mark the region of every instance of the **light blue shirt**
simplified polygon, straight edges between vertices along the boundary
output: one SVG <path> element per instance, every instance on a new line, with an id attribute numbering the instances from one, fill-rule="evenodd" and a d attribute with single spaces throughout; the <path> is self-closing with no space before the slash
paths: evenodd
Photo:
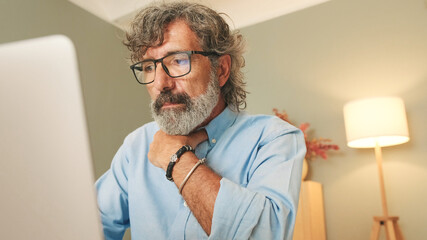
<path id="1" fill-rule="evenodd" d="M 227 108 L 223 112 L 209 123 L 205 128 L 209 139 L 196 147 L 196 155 L 200 158 L 206 157 L 208 166 L 222 177 L 219 192 L 215 202 L 210 239 L 226 240 L 231 239 L 292 239 L 296 215 L 301 180 L 302 164 L 306 149 L 303 135 L 300 130 L 276 117 L 261 115 L 252 116 L 242 112 L 236 113 Z M 111 167 L 96 183 L 99 207 L 106 239 L 121 239 L 127 227 L 131 227 L 132 239 L 178 240 L 189 239 L 209 239 L 206 234 L 184 202 L 175 184 L 166 179 L 164 170 L 153 166 L 146 157 L 154 135 L 159 129 L 155 122 L 151 122 L 129 134 L 112 161 Z"/>

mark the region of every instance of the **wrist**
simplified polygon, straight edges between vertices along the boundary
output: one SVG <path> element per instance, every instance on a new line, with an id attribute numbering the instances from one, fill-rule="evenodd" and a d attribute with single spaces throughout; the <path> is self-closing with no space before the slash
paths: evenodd
<path id="1" fill-rule="evenodd" d="M 170 157 L 170 160 L 166 168 L 166 177 L 168 180 L 173 182 L 174 181 L 172 175 L 173 169 L 175 165 L 185 153 L 190 152 L 194 153 L 194 149 L 189 145 L 184 145 L 174 154 Z"/>
<path id="2" fill-rule="evenodd" d="M 188 172 L 194 165 L 199 160 L 196 155 L 190 152 L 185 152 L 187 153 L 183 154 L 179 161 L 174 167 L 172 174 L 174 181 L 176 183 L 177 187 L 185 177 Z"/>
<path id="3" fill-rule="evenodd" d="M 182 196 L 182 192 L 183 188 L 188 180 L 194 172 L 200 165 L 205 163 L 206 159 L 207 158 L 203 158 L 199 160 L 192 168 L 188 173 L 184 179 L 181 183 L 179 187 L 179 192 Z"/>

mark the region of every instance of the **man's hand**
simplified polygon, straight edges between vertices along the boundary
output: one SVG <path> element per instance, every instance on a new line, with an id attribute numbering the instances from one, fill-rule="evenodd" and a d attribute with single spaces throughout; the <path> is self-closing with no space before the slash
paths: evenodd
<path id="1" fill-rule="evenodd" d="M 154 135 L 153 141 L 150 145 L 148 156 L 148 158 L 152 164 L 162 169 L 166 170 L 168 164 L 172 155 L 176 153 L 183 145 L 189 145 L 195 149 L 197 145 L 204 141 L 208 139 L 207 132 L 203 129 L 186 136 L 174 135 L 169 135 L 160 130 Z"/>
<path id="2" fill-rule="evenodd" d="M 209 235 L 211 230 L 214 207 L 220 186 L 221 177 L 215 173 L 209 168 L 201 164 L 186 183 L 183 190 L 182 195 L 196 218 L 201 225 L 205 232 Z M 150 145 L 148 156 L 148 158 L 152 164 L 166 171 L 171 156 L 177 152 L 183 145 L 189 145 L 194 148 L 196 148 L 198 144 L 208 139 L 207 132 L 203 129 L 186 136 L 174 136 L 168 135 L 162 131 L 158 131 L 154 136 L 153 142 Z M 175 184 L 179 187 L 187 174 L 197 161 L 198 160 L 196 156 L 187 157 L 187 154 L 193 154 L 188 152 L 183 154 L 187 161 L 184 161 L 175 166 L 173 176 Z M 187 160 L 193 158 L 193 162 Z"/>

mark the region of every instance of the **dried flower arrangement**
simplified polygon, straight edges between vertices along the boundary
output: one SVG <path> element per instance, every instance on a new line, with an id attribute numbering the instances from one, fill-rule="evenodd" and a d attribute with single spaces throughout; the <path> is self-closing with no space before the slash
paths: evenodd
<path id="1" fill-rule="evenodd" d="M 339 150 L 339 146 L 334 144 L 330 144 L 331 140 L 329 139 L 320 138 L 316 139 L 316 138 L 309 139 L 308 136 L 308 129 L 311 125 L 308 123 L 301 123 L 299 127 L 302 131 L 304 135 L 307 151 L 305 158 L 308 160 L 315 160 L 316 157 L 319 156 L 324 159 L 327 159 L 327 151 L 332 150 Z M 275 107 L 273 110 L 276 116 L 289 123 L 292 124 L 292 123 L 289 119 L 287 114 L 284 110 L 281 114 Z"/>

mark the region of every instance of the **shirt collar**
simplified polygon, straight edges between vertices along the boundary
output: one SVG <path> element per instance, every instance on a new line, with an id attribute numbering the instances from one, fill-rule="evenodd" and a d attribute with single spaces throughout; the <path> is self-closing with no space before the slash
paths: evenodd
<path id="1" fill-rule="evenodd" d="M 216 118 L 209 122 L 209 124 L 205 126 L 205 129 L 208 135 L 209 141 L 209 146 L 214 146 L 220 139 L 223 133 L 231 126 L 232 126 L 236 119 L 238 114 L 230 109 L 229 107 L 226 107 L 223 112 L 219 114 Z"/>

